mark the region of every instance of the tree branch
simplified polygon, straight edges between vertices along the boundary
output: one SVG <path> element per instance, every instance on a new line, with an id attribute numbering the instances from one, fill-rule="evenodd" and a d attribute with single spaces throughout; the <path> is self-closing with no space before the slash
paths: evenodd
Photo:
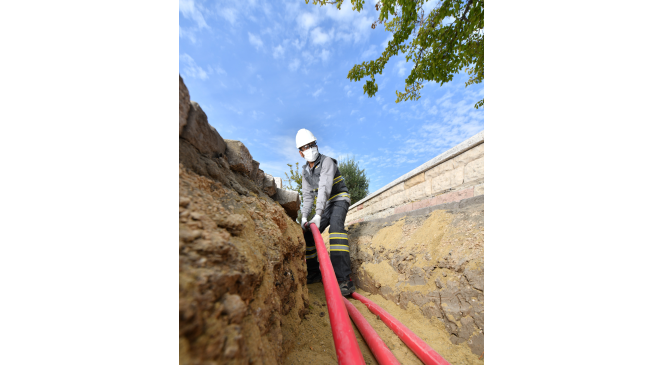
<path id="1" fill-rule="evenodd" d="M 472 0 L 469 0 L 465 7 L 464 12 L 461 17 L 462 20 L 467 21 L 468 21 L 468 18 L 467 20 L 466 15 L 469 10 L 470 6 L 472 2 Z"/>

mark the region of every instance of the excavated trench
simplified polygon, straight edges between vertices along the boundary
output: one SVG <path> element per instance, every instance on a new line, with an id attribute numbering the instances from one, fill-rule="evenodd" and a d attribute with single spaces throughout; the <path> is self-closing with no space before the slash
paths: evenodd
<path id="1" fill-rule="evenodd" d="M 351 252 L 352 276 L 360 293 L 388 311 L 452 364 L 482 364 L 484 356 L 483 325 L 483 195 L 473 198 L 414 211 L 398 218 L 389 218 L 355 224 L 347 227 Z M 325 299 L 321 284 L 308 285 L 311 315 L 305 321 L 306 330 L 297 338 L 300 344 L 288 357 L 286 363 L 298 363 L 297 359 L 304 358 L 315 363 L 336 363 L 331 335 L 313 338 L 318 333 L 329 333 L 329 317 L 324 307 Z M 377 332 L 402 364 L 423 364 L 414 354 L 389 328 L 358 301 L 350 299 Z M 366 362 L 377 363 L 355 327 L 356 334 Z M 321 234 L 328 245 L 328 232 Z M 320 358 L 320 349 L 326 355 Z"/>
<path id="2" fill-rule="evenodd" d="M 272 177 L 263 173 L 242 142 L 225 140 L 208 123 L 205 114 L 196 103 L 190 101 L 186 87 L 180 78 L 179 254 L 179 364 L 337 364 L 336 356 L 322 283 L 306 285 L 305 244 L 300 226 L 293 219 L 300 205 L 296 194 L 276 188 Z M 478 197 L 424 211 L 414 211 L 403 217 L 355 224 L 347 227 L 351 252 L 353 278 L 360 293 L 384 308 L 453 364 L 483 364 L 483 200 Z M 422 363 L 389 328 L 358 301 L 350 299 L 378 333 L 402 364 L 418 364 Z M 354 328 L 366 364 L 377 363 L 358 331 Z M 327 232 L 322 234 L 327 243 Z"/>

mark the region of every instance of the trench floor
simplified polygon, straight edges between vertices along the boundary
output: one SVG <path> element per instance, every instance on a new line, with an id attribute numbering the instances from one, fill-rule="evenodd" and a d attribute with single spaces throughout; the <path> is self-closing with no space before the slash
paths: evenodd
<path id="1" fill-rule="evenodd" d="M 337 360 L 322 283 L 308 285 L 310 307 L 309 312 L 301 324 L 300 334 L 296 339 L 295 347 L 286 358 L 285 364 L 291 365 L 302 364 L 312 365 L 317 364 L 337 365 Z M 466 345 L 454 345 L 449 340 L 449 334 L 444 330 L 444 325 L 435 318 L 429 319 L 423 316 L 418 308 L 412 304 L 405 310 L 390 301 L 385 299 L 378 295 L 373 295 L 357 288 L 358 293 L 368 298 L 386 310 L 421 338 L 449 362 L 454 365 L 465 364 L 483 364 L 484 360 L 473 354 Z M 409 348 L 386 325 L 367 309 L 365 305 L 355 299 L 349 298 L 350 302 L 359 310 L 390 349 L 401 364 L 423 364 Z M 357 328 L 353 323 L 354 332 L 367 365 L 373 365 L 378 364 Z"/>

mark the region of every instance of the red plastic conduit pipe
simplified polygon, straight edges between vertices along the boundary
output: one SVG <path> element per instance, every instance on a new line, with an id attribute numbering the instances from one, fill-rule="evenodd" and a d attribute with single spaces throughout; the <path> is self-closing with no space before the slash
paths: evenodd
<path id="1" fill-rule="evenodd" d="M 380 365 L 398 365 L 400 364 L 396 358 L 389 349 L 376 332 L 355 306 L 345 298 L 343 298 L 347 311 L 362 335 Z"/>
<path id="2" fill-rule="evenodd" d="M 342 300 L 340 289 L 323 240 L 318 229 L 315 224 L 310 224 L 309 227 L 312 231 L 315 244 L 324 287 L 325 294 L 338 363 L 341 365 L 347 365 L 366 364 L 360 350 L 345 306 Z"/>
<path id="3" fill-rule="evenodd" d="M 352 297 L 360 301 L 366 305 L 371 312 L 379 316 L 382 321 L 415 353 L 424 364 L 429 365 L 451 365 L 445 359 L 399 321 L 388 313 L 383 309 L 365 297 L 357 293 L 353 293 Z"/>

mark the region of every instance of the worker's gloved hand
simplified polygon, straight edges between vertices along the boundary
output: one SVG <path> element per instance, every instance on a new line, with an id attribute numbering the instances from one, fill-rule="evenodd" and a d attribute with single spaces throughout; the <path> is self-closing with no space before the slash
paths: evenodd
<path id="1" fill-rule="evenodd" d="M 302 229 L 306 231 L 308 229 L 308 225 L 307 227 L 304 226 L 308 223 L 307 221 L 308 217 L 306 216 L 302 216 L 301 221 L 301 223 Z"/>
<path id="2" fill-rule="evenodd" d="M 320 228 L 320 222 L 321 218 L 320 215 L 316 214 L 313 219 L 308 223 L 313 224 L 311 223 L 316 224 L 317 228 L 321 229 Z"/>

